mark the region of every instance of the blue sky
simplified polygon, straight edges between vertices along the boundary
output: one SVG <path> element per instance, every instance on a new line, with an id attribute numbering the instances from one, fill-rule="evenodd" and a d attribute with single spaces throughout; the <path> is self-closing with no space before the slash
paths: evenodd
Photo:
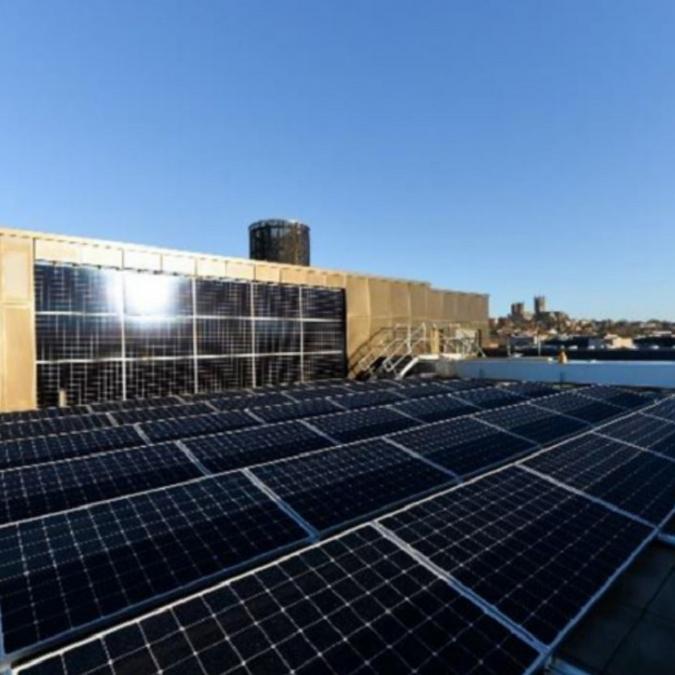
<path id="1" fill-rule="evenodd" d="M 297 217 L 312 225 L 313 260 L 317 265 L 429 280 L 438 287 L 490 292 L 492 314 L 505 313 L 510 302 L 545 292 L 551 306 L 582 317 L 675 318 L 675 2 L 563 0 L 557 2 L 340 0 L 195 1 L 0 0 L 0 224 L 239 256 L 247 255 L 247 224 L 265 216 Z"/>

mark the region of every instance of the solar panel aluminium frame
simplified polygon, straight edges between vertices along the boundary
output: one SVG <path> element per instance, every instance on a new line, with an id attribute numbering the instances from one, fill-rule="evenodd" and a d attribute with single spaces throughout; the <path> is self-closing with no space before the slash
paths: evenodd
<path id="1" fill-rule="evenodd" d="M 266 562 L 274 562 L 270 557 L 286 555 L 303 544 L 315 541 L 313 530 L 286 505 L 274 499 L 243 470 L 237 470 L 218 475 L 239 473 L 267 500 L 292 520 L 298 527 L 304 531 L 306 536 L 283 546 L 277 547 L 251 557 L 242 563 L 231 565 L 165 592 L 160 593 L 148 599 L 133 603 L 121 609 L 73 628 L 67 630 L 8 654 L 5 650 L 2 614 L 0 610 L 0 675 L 5 675 L 4 668 L 11 669 L 16 662 L 43 652 L 47 652 L 61 644 L 63 649 L 78 642 L 78 636 L 83 636 L 93 629 L 108 626 L 113 629 L 118 626 L 112 622 L 137 613 L 148 610 L 160 603 L 169 602 L 173 599 L 180 601 L 184 593 L 198 593 L 198 589 L 203 588 L 209 584 L 251 571 Z M 82 510 L 105 503 L 124 500 L 132 497 L 171 489 L 214 478 L 215 475 L 210 474 L 206 476 L 200 476 L 176 485 L 161 486 L 133 495 L 125 495 L 93 504 L 86 504 L 67 510 L 68 513 Z M 28 520 L 35 520 L 57 514 L 46 514 Z M 14 523 L 7 523 L 0 528 L 13 527 Z M 63 642 L 69 638 L 73 639 L 66 644 Z"/>
<path id="2" fill-rule="evenodd" d="M 389 531 L 381 525 L 381 520 L 413 508 L 417 505 L 481 480 L 486 476 L 495 474 L 522 463 L 522 459 L 502 465 L 498 468 L 413 501 L 403 506 L 330 537 L 325 538 L 292 552 L 282 553 L 281 557 L 255 567 L 255 558 L 248 561 L 246 565 L 252 565 L 251 569 L 215 583 L 213 587 L 190 591 L 191 587 L 198 587 L 209 583 L 213 576 L 220 576 L 221 572 L 198 580 L 177 591 L 173 591 L 127 608 L 108 617 L 90 623 L 74 631 L 68 631 L 67 635 L 82 635 L 92 628 L 105 625 L 119 616 L 148 607 L 166 599 L 168 604 L 153 609 L 145 614 L 87 636 L 78 642 L 73 641 L 56 652 L 64 652 L 77 645 L 92 641 L 101 635 L 141 621 L 145 617 L 160 613 L 165 609 L 201 596 L 205 593 L 227 585 L 254 572 L 272 567 L 280 560 L 285 560 L 356 530 L 370 526 Z M 624 561 L 559 633 L 551 643 L 544 645 L 477 595 L 465 587 L 443 571 L 407 544 L 394 535 L 395 543 L 407 552 L 411 549 L 417 560 L 436 575 L 450 583 L 454 589 L 510 630 L 518 637 L 536 648 L 541 656 L 527 672 L 532 674 L 538 671 L 569 632 L 639 555 L 659 534 L 659 529 L 650 524 L 650 533 L 628 558 Z M 64 633 L 40 644 L 46 653 L 22 665 L 22 669 L 50 657 L 52 653 L 48 651 L 51 644 L 56 644 L 64 638 Z M 0 667 L 12 665 L 3 649 L 0 653 Z M 542 449 L 534 455 L 551 450 L 564 441 Z M 600 502 L 605 509 L 614 510 L 610 505 Z M 28 653 L 11 655 L 16 658 L 23 658 Z M 571 492 L 578 492 L 565 485 L 561 487 Z M 636 411 L 626 411 L 625 417 L 632 415 Z M 675 518 L 675 506 L 669 516 Z M 190 595 L 179 597 L 187 590 Z M 579 492 L 582 497 L 589 498 L 585 493 Z M 2 645 L 2 634 L 0 630 L 0 648 Z M 263 555 L 274 555 L 273 551 Z"/>

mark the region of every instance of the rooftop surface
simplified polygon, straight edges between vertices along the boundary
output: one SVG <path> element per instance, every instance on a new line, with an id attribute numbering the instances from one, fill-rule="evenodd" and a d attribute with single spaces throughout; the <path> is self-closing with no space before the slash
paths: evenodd
<path id="1" fill-rule="evenodd" d="M 673 628 L 662 608 L 672 597 L 672 549 L 656 541 L 667 532 L 675 503 L 675 400 L 662 394 L 609 386 L 570 387 L 551 384 L 437 379 L 365 382 L 337 381 L 216 394 L 8 414 L 0 418 L 0 602 L 4 664 L 24 673 L 197 672 L 426 672 L 516 673 L 541 671 L 553 656 L 598 672 L 641 659 L 630 641 L 646 630 L 652 638 L 651 664 L 667 664 L 671 654 L 655 627 Z M 586 641 L 612 631 L 614 650 L 604 656 Z M 616 593 L 619 599 L 604 612 L 626 618 L 620 628 L 598 615 Z M 635 582 L 635 591 L 615 590 Z"/>

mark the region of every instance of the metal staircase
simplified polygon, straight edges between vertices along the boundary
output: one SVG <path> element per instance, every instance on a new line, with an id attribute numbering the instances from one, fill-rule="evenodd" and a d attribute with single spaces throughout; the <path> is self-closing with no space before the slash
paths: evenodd
<path id="1" fill-rule="evenodd" d="M 400 379 L 422 359 L 434 357 L 459 358 L 482 355 L 477 331 L 455 323 L 422 322 L 417 324 L 397 324 L 379 329 L 358 351 L 352 361 L 351 375 L 360 379 L 365 379 L 376 376 Z"/>

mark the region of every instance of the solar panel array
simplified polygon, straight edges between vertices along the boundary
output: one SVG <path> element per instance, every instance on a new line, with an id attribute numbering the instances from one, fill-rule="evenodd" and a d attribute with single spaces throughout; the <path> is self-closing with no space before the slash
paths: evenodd
<path id="1" fill-rule="evenodd" d="M 483 382 L 417 380 L 409 382 L 330 382 L 316 386 L 317 396 L 306 385 L 222 396 L 219 400 L 240 399 L 222 411 L 117 425 L 115 409 L 107 416 L 108 428 L 4 443 L 30 443 L 39 448 L 23 465 L 17 444 L 3 451 L 19 469 L 0 470 L 9 522 L 0 527 L 0 602 L 5 653 L 10 662 L 106 624 L 176 598 L 170 606 L 26 667 L 26 671 L 77 673 L 112 670 L 185 672 L 198 667 L 214 673 L 244 663 L 244 672 L 326 669 L 336 662 L 375 672 L 417 669 L 434 672 L 451 664 L 459 672 L 524 672 L 535 668 L 589 604 L 673 512 L 673 460 L 640 445 L 641 433 L 633 428 L 630 443 L 607 439 L 620 423 L 597 425 L 541 406 L 571 393 L 550 393 L 546 387 L 497 386 Z M 608 401 L 617 416 L 641 419 L 645 435 L 653 421 L 651 399 L 617 388 L 613 396 L 603 388 L 588 404 Z M 76 448 L 78 434 L 114 434 L 123 429 L 133 447 Z M 185 599 L 185 593 L 249 567 L 254 571 Z M 261 569 L 254 566 L 318 538 L 325 541 Z M 351 396 L 373 404 L 338 413 L 338 401 Z M 191 400 L 158 400 L 156 408 L 197 405 Z M 468 478 L 515 460 L 517 465 L 462 484 Z M 622 457 L 617 471 L 613 462 L 602 461 L 603 452 Z M 199 396 L 193 401 L 218 407 L 216 397 Z M 36 420 L 2 422 L 0 427 L 33 424 Z M 331 539 L 325 534 L 357 527 Z"/>

